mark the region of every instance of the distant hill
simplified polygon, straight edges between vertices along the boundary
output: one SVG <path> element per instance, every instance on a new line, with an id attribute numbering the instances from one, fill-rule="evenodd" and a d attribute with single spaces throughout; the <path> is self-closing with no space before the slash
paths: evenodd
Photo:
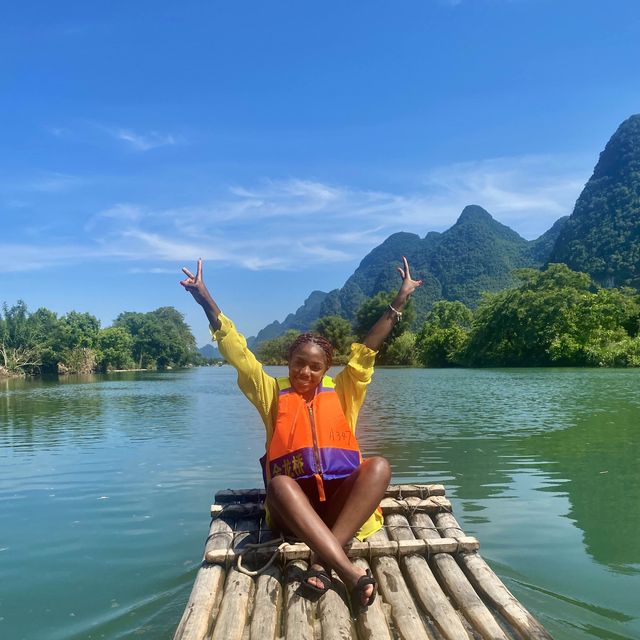
<path id="1" fill-rule="evenodd" d="M 364 300 L 380 291 L 396 291 L 400 281 L 396 269 L 403 254 L 408 258 L 414 275 L 424 280 L 423 286 L 413 296 L 419 324 L 435 301 L 442 299 L 459 300 L 471 306 L 477 304 L 483 291 L 497 291 L 513 283 L 511 272 L 514 268 L 530 266 L 538 267 L 544 264 L 566 218 L 558 220 L 552 228 L 536 240 L 527 241 L 510 228 L 498 222 L 481 206 L 471 205 L 465 208 L 454 225 L 444 233 L 430 232 L 423 239 L 414 233 L 396 232 L 368 254 L 341 288 L 327 293 L 315 291 L 294 314 L 290 314 L 282 323 L 274 322 L 263 329 L 256 337 L 256 343 L 282 334 L 288 329 L 308 330 L 316 319 L 328 315 L 337 315 L 353 320 L 358 309 Z"/>
<path id="2" fill-rule="evenodd" d="M 483 291 L 497 291 L 514 283 L 511 273 L 515 268 L 542 265 L 547 259 L 552 245 L 564 223 L 562 219 L 541 237 L 533 241 L 527 241 L 510 228 L 498 222 L 481 206 L 471 205 L 465 208 L 454 225 L 444 233 L 430 232 L 422 239 L 417 235 L 403 232 L 394 234 L 368 254 L 342 288 L 329 293 L 321 306 L 320 315 L 340 315 L 351 320 L 362 302 L 379 291 L 395 291 L 400 284 L 396 269 L 403 254 L 408 258 L 414 274 L 424 280 L 423 286 L 413 295 L 419 322 L 437 299 L 459 300 L 470 306 L 477 304 Z"/>
<path id="3" fill-rule="evenodd" d="M 550 256 L 550 261 L 567 263 L 573 269 L 589 273 L 596 281 L 605 286 L 616 286 L 627 285 L 640 288 L 640 113 L 625 120 L 610 139 L 602 153 L 591 177 L 577 200 L 574 210 L 559 236 Z"/>
<path id="4" fill-rule="evenodd" d="M 301 331 L 309 329 L 313 322 L 320 317 L 320 308 L 322 303 L 328 294 L 321 291 L 313 291 L 296 312 L 288 315 L 283 322 L 275 321 L 265 327 L 253 338 L 248 341 L 250 347 L 258 343 L 281 335 L 290 329 L 296 329 Z"/>
<path id="5" fill-rule="evenodd" d="M 201 356 L 207 359 L 221 359 L 222 357 L 218 349 L 211 344 L 207 344 L 197 349 Z"/>

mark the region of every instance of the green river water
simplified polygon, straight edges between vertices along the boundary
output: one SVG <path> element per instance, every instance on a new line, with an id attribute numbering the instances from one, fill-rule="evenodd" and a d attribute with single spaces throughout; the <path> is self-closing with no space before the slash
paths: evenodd
<path id="1" fill-rule="evenodd" d="M 129 373 L 32 381 L 0 380 L 0 638 L 50 640 L 96 638 L 171 638 L 189 594 L 209 524 L 208 510 L 216 489 L 260 486 L 258 459 L 263 452 L 263 429 L 257 414 L 235 387 L 235 373 L 229 366 L 162 373 Z M 510 589 L 558 639 L 640 639 L 640 371 L 555 369 L 450 370 L 378 369 L 359 422 L 359 437 L 365 455 L 383 454 L 391 461 L 395 481 L 443 482 L 465 533 L 479 537 L 482 554 Z"/>

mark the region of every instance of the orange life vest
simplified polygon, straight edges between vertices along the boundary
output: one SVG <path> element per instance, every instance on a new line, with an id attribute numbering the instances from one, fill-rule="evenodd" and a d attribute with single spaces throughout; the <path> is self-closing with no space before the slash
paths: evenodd
<path id="1" fill-rule="evenodd" d="M 279 394 L 278 401 L 278 413 L 272 437 L 267 444 L 265 456 L 262 460 L 266 485 L 273 476 L 284 474 L 296 479 L 316 478 L 320 500 L 325 500 L 323 481 L 347 477 L 361 464 L 362 458 L 357 440 L 344 415 L 333 380 L 326 375 L 316 390 L 313 400 L 309 403 L 292 388 L 289 378 L 277 378 Z"/>

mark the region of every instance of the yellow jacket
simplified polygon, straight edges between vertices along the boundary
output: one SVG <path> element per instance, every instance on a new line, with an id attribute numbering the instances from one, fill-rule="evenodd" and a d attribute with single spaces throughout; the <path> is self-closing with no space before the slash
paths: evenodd
<path id="1" fill-rule="evenodd" d="M 271 439 L 278 412 L 278 388 L 277 379 L 264 372 L 262 365 L 248 348 L 244 337 L 237 331 L 233 322 L 221 313 L 218 317 L 221 325 L 217 331 L 211 330 L 212 336 L 217 343 L 221 354 L 236 370 L 238 375 L 237 379 L 239 388 L 256 408 L 265 426 L 267 444 Z M 355 433 L 358 414 L 366 395 L 366 389 L 372 378 L 376 352 L 361 344 L 355 343 L 351 346 L 351 355 L 347 365 L 335 378 L 335 389 L 346 419 L 353 433 Z M 376 532 L 383 524 L 382 516 L 375 511 L 356 535 L 362 540 Z"/>

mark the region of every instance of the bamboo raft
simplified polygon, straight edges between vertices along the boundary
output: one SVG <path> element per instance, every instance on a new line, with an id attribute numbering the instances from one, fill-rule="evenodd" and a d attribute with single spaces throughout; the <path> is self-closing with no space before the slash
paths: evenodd
<path id="1" fill-rule="evenodd" d="M 366 613 L 352 620 L 344 585 L 333 574 L 335 587 L 313 601 L 298 591 L 302 574 L 308 566 L 310 549 L 301 542 L 283 543 L 264 525 L 264 491 L 255 489 L 219 491 L 211 508 L 212 519 L 203 559 L 184 613 L 173 640 L 348 640 L 508 640 L 515 639 L 550 640 L 551 636 L 516 599 L 479 555 L 477 540 L 464 534 L 454 517 L 443 485 L 418 485 L 390 485 L 382 504 L 386 526 L 364 542 L 354 541 L 346 550 L 353 563 L 365 569 L 370 568 L 378 584 L 378 596 Z M 264 566 L 272 557 L 276 560 L 257 576 L 247 575 L 235 565 L 240 554 L 243 566 L 253 569 Z"/>

